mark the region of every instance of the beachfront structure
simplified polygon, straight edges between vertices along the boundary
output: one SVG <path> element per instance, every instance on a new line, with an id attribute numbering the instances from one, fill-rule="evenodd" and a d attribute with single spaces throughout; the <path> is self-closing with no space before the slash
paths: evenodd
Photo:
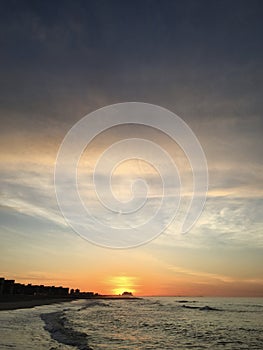
<path id="1" fill-rule="evenodd" d="M 7 280 L 1 276 L 0 281 L 0 295 L 22 295 L 55 296 L 67 296 L 69 293 L 69 288 L 66 288 L 61 286 L 57 287 L 53 286 L 35 285 L 30 284 L 24 285 L 26 284 L 17 283 L 16 284 L 14 280 Z"/>
<path id="2" fill-rule="evenodd" d="M 7 280 L 4 278 L 0 278 L 0 295 L 4 295 L 13 294 L 14 290 L 14 282 L 16 281 L 12 280 Z"/>

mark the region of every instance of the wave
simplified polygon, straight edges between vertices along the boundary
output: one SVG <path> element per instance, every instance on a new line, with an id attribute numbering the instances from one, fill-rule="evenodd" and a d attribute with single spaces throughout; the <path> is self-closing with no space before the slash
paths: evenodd
<path id="1" fill-rule="evenodd" d="M 91 302 L 89 301 L 88 303 L 81 307 L 78 311 L 85 310 L 85 309 L 98 306 L 103 307 L 109 307 L 111 306 L 107 303 L 100 301 L 91 301 Z"/>
<path id="2" fill-rule="evenodd" d="M 44 329 L 49 332 L 51 338 L 62 344 L 74 346 L 79 350 L 94 350 L 88 346 L 87 341 L 87 334 L 75 330 L 71 328 L 68 324 L 64 313 L 61 311 L 59 312 L 55 312 L 51 313 L 41 314 L 41 318 L 45 323 Z"/>
<path id="3" fill-rule="evenodd" d="M 146 299 L 146 298 L 140 301 L 141 303 L 141 305 L 154 305 L 163 307 L 164 305 L 161 301 L 157 300 Z"/>
<path id="4" fill-rule="evenodd" d="M 224 311 L 213 307 L 208 306 L 208 305 L 201 307 L 196 306 L 182 305 L 183 308 L 192 309 L 197 309 L 203 311 Z"/>
<path id="5" fill-rule="evenodd" d="M 192 300 L 177 300 L 174 302 L 181 303 L 196 303 L 196 301 Z"/>

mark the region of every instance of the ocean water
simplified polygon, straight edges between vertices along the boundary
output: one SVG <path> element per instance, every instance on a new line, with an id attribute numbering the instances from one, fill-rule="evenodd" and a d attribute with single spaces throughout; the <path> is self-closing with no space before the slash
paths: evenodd
<path id="1" fill-rule="evenodd" d="M 166 298 L 145 298 L 138 300 L 80 300 L 70 303 L 64 303 L 19 310 L 7 311 L 0 311 L 0 349 L 16 349 L 23 350 L 38 349 L 53 350 L 57 349 L 102 350 L 137 349 L 141 350 L 160 349 L 172 350 L 191 349 L 211 349 L 215 350 L 240 349 L 263 350 L 263 298 L 188 298 L 168 297 Z"/>

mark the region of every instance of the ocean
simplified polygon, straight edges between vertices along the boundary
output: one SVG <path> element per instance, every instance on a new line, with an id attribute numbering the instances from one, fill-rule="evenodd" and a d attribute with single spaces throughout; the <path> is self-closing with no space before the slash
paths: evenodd
<path id="1" fill-rule="evenodd" d="M 0 349 L 39 350 L 73 349 L 84 350 L 121 350 L 136 349 L 140 350 L 161 349 L 169 350 L 204 349 L 223 350 L 232 349 L 251 349 L 263 350 L 263 298 L 205 298 L 154 297 L 146 298 L 131 300 L 80 300 L 69 303 L 56 304 L 26 309 L 7 311 L 0 311 Z"/>

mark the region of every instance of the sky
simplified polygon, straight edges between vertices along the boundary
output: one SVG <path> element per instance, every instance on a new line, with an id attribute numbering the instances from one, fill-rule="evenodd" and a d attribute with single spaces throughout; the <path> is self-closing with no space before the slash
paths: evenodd
<path id="1" fill-rule="evenodd" d="M 262 105 L 263 75 L 262 17 L 263 1 L 159 1 L 155 0 L 131 1 L 3 1 L 0 13 L 0 146 L 1 152 L 0 275 L 24 283 L 60 285 L 108 294 L 130 291 L 137 295 L 162 295 L 263 296 L 263 172 L 262 157 L 263 109 Z M 54 183 L 54 172 L 57 153 L 63 139 L 72 126 L 88 113 L 108 105 L 130 101 L 144 102 L 164 107 L 181 117 L 195 133 L 206 155 L 209 174 L 209 187 L 206 204 L 200 218 L 189 232 L 183 236 L 177 228 L 184 211 L 184 205 L 179 210 L 178 215 L 159 237 L 144 245 L 128 249 L 111 249 L 92 244 L 81 237 L 68 225 L 58 207 Z M 131 137 L 145 138 L 157 143 L 170 154 L 175 161 L 181 174 L 183 189 L 183 202 L 187 200 L 192 181 L 190 167 L 180 147 L 158 130 L 136 125 L 126 125 L 107 130 L 89 144 L 80 162 L 80 177 L 86 204 L 92 205 L 97 216 L 101 215 L 100 209 L 85 191 L 85 181 L 89 180 L 98 157 L 114 142 Z M 152 166 L 132 159 L 116 168 L 114 190 L 122 200 L 132 195 L 127 189 L 131 181 L 140 175 L 151 184 L 151 196 L 160 195 L 158 177 Z M 166 164 L 159 159 L 162 169 L 166 169 Z M 86 230 L 96 230 L 91 224 Z"/>

